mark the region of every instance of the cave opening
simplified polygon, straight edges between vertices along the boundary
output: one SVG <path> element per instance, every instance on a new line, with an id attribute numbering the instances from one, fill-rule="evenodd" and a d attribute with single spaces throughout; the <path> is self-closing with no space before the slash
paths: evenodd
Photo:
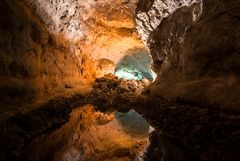
<path id="1" fill-rule="evenodd" d="M 156 75 L 151 69 L 152 59 L 150 55 L 147 50 L 143 48 L 142 49 L 138 49 L 132 48 L 134 49 L 130 49 L 126 52 L 127 54 L 121 59 L 120 59 L 116 66 L 114 74 L 120 78 L 131 80 L 141 80 L 145 79 L 151 81 L 152 81 L 155 79 Z"/>
<path id="2" fill-rule="evenodd" d="M 116 111 L 114 114 L 114 116 L 116 119 L 122 126 L 124 130 L 124 131 L 137 135 L 146 135 L 146 136 L 153 131 L 154 131 L 154 128 L 149 124 L 145 118 L 133 109 L 132 109 L 125 113 Z"/>

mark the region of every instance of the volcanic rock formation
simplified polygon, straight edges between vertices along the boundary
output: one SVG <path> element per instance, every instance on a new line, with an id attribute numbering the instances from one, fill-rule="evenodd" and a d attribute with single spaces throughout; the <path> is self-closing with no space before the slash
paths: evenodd
<path id="1" fill-rule="evenodd" d="M 155 0 L 149 1 L 145 0 L 141 0 L 138 6 L 136 16 L 136 21 L 138 30 L 141 35 L 143 40 L 149 49 L 153 59 L 153 69 L 157 72 L 158 76 L 156 80 L 151 87 L 152 94 L 164 97 L 170 99 L 180 99 L 192 102 L 205 103 L 221 107 L 236 108 L 240 107 L 239 78 L 240 71 L 239 40 L 239 29 L 240 31 L 239 18 L 240 15 L 239 10 L 240 4 L 238 0 L 223 1 L 195 0 L 197 1 L 183 0 Z"/>
<path id="2" fill-rule="evenodd" d="M 136 161 L 239 161 L 240 157 L 240 78 L 240 0 L 234 0 L 83 0 L 1 0 L 0 5 L 0 145 L 0 161 L 9 161 L 36 160 L 43 161 L 75 160 Z M 152 69 L 157 75 L 156 80 Z"/>
<path id="3" fill-rule="evenodd" d="M 136 6 L 136 1 L 124 2 L 120 1 L 106 1 L 102 0 L 98 1 L 76 1 L 78 0 L 46 1 L 39 0 L 35 1 L 5 0 L 1 2 L 1 25 L 0 29 L 1 39 L 0 43 L 1 59 L 1 80 L 0 93 L 5 96 L 7 95 L 14 96 L 30 96 L 39 95 L 43 96 L 50 95 L 57 92 L 63 92 L 68 88 L 80 86 L 93 80 L 96 76 L 101 75 L 101 71 L 108 70 L 104 73 L 110 72 L 114 72 L 114 65 L 123 57 L 127 50 L 134 48 L 143 48 L 143 45 L 138 36 L 135 27 L 133 18 Z"/>

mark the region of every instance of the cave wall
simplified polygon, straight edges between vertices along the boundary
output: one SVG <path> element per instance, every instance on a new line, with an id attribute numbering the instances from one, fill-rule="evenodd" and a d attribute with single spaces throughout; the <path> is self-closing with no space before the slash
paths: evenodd
<path id="1" fill-rule="evenodd" d="M 120 0 L 110 0 L 112 1 L 100 0 L 97 1 L 93 0 L 88 1 L 86 0 L 82 1 L 74 0 L 53 0 L 49 1 L 45 0 L 40 0 L 36 1 L 32 0 L 25 3 L 39 16 L 50 31 L 56 34 L 59 34 L 66 38 L 79 44 L 86 54 L 93 59 L 99 64 L 101 65 L 101 59 L 107 59 L 116 64 L 124 55 L 129 48 L 144 47 L 138 36 L 135 28 L 134 17 L 137 1 L 135 0 L 126 1 Z"/>
<path id="2" fill-rule="evenodd" d="M 55 34 L 50 32 L 44 23 L 42 23 L 38 16 L 33 13 L 31 9 L 27 7 L 23 2 L 16 0 L 3 0 L 0 4 L 1 15 L 0 18 L 0 67 L 1 76 L 0 81 L 0 90 L 1 96 L 25 96 L 34 97 L 37 95 L 45 94 L 46 95 L 58 91 L 62 91 L 65 87 L 69 87 L 83 83 L 84 77 L 86 77 L 85 73 L 86 69 L 84 64 L 88 62 L 87 58 L 82 54 L 80 50 L 73 46 L 70 41 L 66 40 L 63 36 Z M 81 54 L 81 56 L 77 58 L 76 54 Z"/>
<path id="3" fill-rule="evenodd" d="M 156 80 L 150 88 L 151 94 L 155 95 L 162 96 L 168 99 L 175 99 L 205 104 L 205 103 L 220 107 L 239 107 L 240 103 L 239 98 L 240 55 L 239 36 L 240 25 L 239 15 L 240 0 L 221 1 L 213 0 L 215 1 L 205 0 L 198 1 L 178 0 L 170 0 L 166 1 L 160 0 L 153 0 L 151 1 L 141 0 L 138 5 L 136 16 L 136 22 L 138 30 L 144 42 L 150 50 L 153 60 L 153 69 L 157 72 L 158 76 Z"/>
<path id="4" fill-rule="evenodd" d="M 120 0 L 116 1 L 109 1 L 101 0 L 97 1 L 57 0 L 53 0 L 49 1 L 45 0 L 9 0 L 11 1 L 4 0 L 0 2 L 1 11 L 0 22 L 0 50 L 1 54 L 0 71 L 1 75 L 0 82 L 0 90 L 1 96 L 25 96 L 34 97 L 39 95 L 46 96 L 56 93 L 63 92 L 67 89 L 77 87 L 90 82 L 96 77 L 109 72 L 113 72 L 116 64 L 125 54 L 129 49 L 143 47 L 143 45 L 136 31 L 134 21 L 134 14 L 137 0 L 124 1 Z"/>

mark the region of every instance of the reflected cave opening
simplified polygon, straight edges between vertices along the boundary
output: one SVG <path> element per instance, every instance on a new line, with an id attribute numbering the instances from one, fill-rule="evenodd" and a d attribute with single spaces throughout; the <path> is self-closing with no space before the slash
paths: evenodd
<path id="1" fill-rule="evenodd" d="M 116 119 L 121 125 L 124 131 L 127 131 L 125 132 L 133 134 L 138 135 L 142 135 L 146 136 L 154 130 L 153 128 L 142 115 L 135 111 L 135 110 L 132 109 L 125 113 L 117 111 L 114 114 L 114 116 Z"/>
<path id="2" fill-rule="evenodd" d="M 34 139 L 28 147 L 27 150 L 26 161 L 143 161 L 144 156 L 149 144 L 149 135 L 153 129 L 147 121 L 140 114 L 133 110 L 126 113 L 116 112 L 102 112 L 95 110 L 93 105 L 89 104 L 75 109 L 71 113 L 69 121 L 61 127 L 48 134 L 44 134 Z"/>

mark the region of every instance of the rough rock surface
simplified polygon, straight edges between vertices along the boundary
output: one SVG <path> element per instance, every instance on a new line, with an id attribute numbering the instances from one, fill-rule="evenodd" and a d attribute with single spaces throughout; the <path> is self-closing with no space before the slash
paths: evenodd
<path id="1" fill-rule="evenodd" d="M 81 151 L 65 148 L 61 141 L 62 137 L 78 143 L 78 138 L 67 138 L 68 132 L 58 135 L 61 131 L 60 124 L 65 129 L 72 109 L 88 103 L 93 104 L 96 110 L 111 112 L 117 109 L 124 112 L 134 109 L 145 117 L 156 130 L 151 136 L 151 143 L 146 154 L 146 160 L 153 161 L 163 160 L 168 161 L 217 161 L 239 161 L 240 138 L 239 87 L 239 12 L 240 4 L 239 0 L 230 0 L 226 1 L 212 0 L 191 1 L 187 0 L 140 0 L 137 11 L 136 20 L 140 34 L 151 52 L 154 62 L 153 67 L 159 76 L 146 92 L 144 96 L 140 94 L 147 83 L 140 81 L 132 81 L 120 80 L 111 75 L 95 80 L 92 93 L 84 97 L 75 95 L 68 99 L 63 97 L 49 102 L 34 110 L 14 115 L 3 122 L 1 116 L 0 151 L 0 160 L 7 161 L 15 161 L 31 157 L 26 151 L 26 147 L 34 140 L 43 143 L 44 138 L 60 137 L 57 141 L 57 149 L 71 158 L 78 156 Z M 86 79 L 93 77 L 95 73 L 94 62 L 90 62 L 90 57 L 101 58 L 98 62 L 99 69 L 110 68 L 122 57 L 127 49 L 142 46 L 134 29 L 134 24 L 132 20 L 135 7 L 135 1 L 115 0 L 107 1 L 102 0 L 94 1 L 57 1 L 45 1 L 41 4 L 36 1 L 1 0 L 0 5 L 0 58 L 0 82 L 1 110 L 7 107 L 6 96 L 10 96 L 9 102 L 15 103 L 13 110 L 17 111 L 15 106 L 20 106 L 10 99 L 15 96 L 20 99 L 24 95 L 32 97 L 36 94 L 42 93 L 46 95 L 70 88 Z M 129 150 L 123 148 L 112 151 L 107 159 L 118 160 L 115 156 L 120 156 L 122 160 L 129 160 Z M 76 115 L 76 120 L 70 120 L 70 133 L 79 128 L 80 115 Z M 48 158 L 49 154 L 58 153 L 51 148 L 49 153 L 44 152 L 42 156 L 49 160 L 59 160 L 57 155 Z M 176 100 L 176 102 L 167 102 L 162 97 Z M 85 122 L 89 131 L 93 130 L 89 124 Z M 87 155 L 93 151 L 84 149 Z M 92 139 L 99 145 L 98 139 Z M 31 13 L 35 6 L 35 13 Z M 72 8 L 66 13 L 67 8 Z M 108 154 L 103 153 L 103 157 Z M 40 139 L 36 137 L 41 135 Z M 120 8 L 122 12 L 118 12 Z"/>
<path id="2" fill-rule="evenodd" d="M 84 26 L 84 30 L 87 35 L 86 40 L 86 51 L 89 47 L 89 55 L 96 59 L 103 58 L 108 59 L 116 63 L 122 58 L 126 51 L 132 48 L 139 47 L 143 47 L 135 28 L 134 17 L 136 6 L 137 0 L 131 0 L 127 3 L 124 3 L 120 0 L 101 0 L 95 1 L 91 1 L 83 1 L 79 2 L 79 9 L 81 21 L 82 21 Z"/>
<path id="3" fill-rule="evenodd" d="M 93 59 L 99 60 L 100 59 L 108 59 L 116 63 L 122 58 L 128 49 L 138 47 L 144 47 L 138 36 L 135 28 L 134 19 L 134 14 L 137 2 L 133 0 L 127 2 L 123 2 L 120 0 L 97 0 L 99 1 L 91 0 L 85 0 L 81 1 L 75 0 L 50 0 L 52 1 L 44 0 L 31 0 L 26 2 L 42 20 L 51 33 L 56 35 L 60 35 L 66 39 L 71 41 L 74 43 L 73 47 L 76 48 L 80 47 L 81 49 L 85 48 L 83 52 Z"/>
<path id="4" fill-rule="evenodd" d="M 239 39 L 239 25 L 240 27 L 239 14 L 240 2 L 235 0 L 225 1 L 216 1 L 204 0 L 200 1 L 172 0 L 165 1 L 161 0 L 154 0 L 150 1 L 142 0 L 139 3 L 136 15 L 136 21 L 138 26 L 138 30 L 149 49 L 154 61 L 153 68 L 159 76 L 152 86 L 151 91 L 152 94 L 171 99 L 181 99 L 192 102 L 205 103 L 221 107 L 236 108 L 240 108 L 239 77 L 240 72 Z"/>
<path id="5" fill-rule="evenodd" d="M 152 32 L 158 28 L 163 19 L 167 17 L 173 13 L 179 8 L 183 7 L 184 6 L 189 6 L 195 3 L 200 2 L 200 0 L 154 0 L 148 1 L 140 0 L 138 4 L 138 6 L 136 16 L 136 20 L 137 28 L 140 34 L 142 39 L 146 45 L 148 45 L 149 37 L 151 33 Z"/>
<path id="6" fill-rule="evenodd" d="M 0 90 L 1 96 L 17 97 L 22 96 L 35 97 L 36 95 L 47 96 L 53 93 L 62 92 L 67 89 L 76 87 L 91 81 L 97 76 L 107 72 L 109 73 L 113 71 L 113 67 L 124 55 L 127 50 L 143 46 L 136 32 L 133 18 L 136 5 L 136 1 L 132 0 L 127 2 L 117 1 L 94 0 L 88 1 L 66 0 L 36 0 L 25 1 L 19 0 L 4 0 L 0 2 L 1 11 L 0 24 L 0 53 L 0 72 L 1 76 L 0 81 Z M 100 67 L 103 59 L 107 60 L 105 66 L 112 66 L 109 69 Z"/>
<path id="7" fill-rule="evenodd" d="M 7 96 L 14 97 L 34 97 L 37 95 L 43 95 L 47 96 L 57 92 L 61 92 L 68 87 L 70 88 L 75 86 L 79 86 L 84 83 L 85 79 L 90 78 L 89 72 L 92 71 L 90 67 L 91 61 L 84 54 L 72 47 L 72 44 L 61 36 L 50 33 L 43 23 L 40 22 L 38 17 L 22 2 L 17 0 L 3 0 L 0 4 L 1 15 L 0 18 L 0 75 L 1 73 L 0 82 L 0 94 L 2 98 Z M 80 54 L 77 58 L 76 54 Z"/>
<path id="8" fill-rule="evenodd" d="M 226 160 L 239 160 L 239 126 L 240 88 L 239 84 L 240 64 L 239 28 L 240 24 L 239 17 L 240 1 L 230 0 L 231 1 L 203 0 L 199 1 L 171 0 L 141 0 L 138 6 L 136 16 L 136 21 L 138 30 L 141 35 L 144 42 L 148 47 L 153 59 L 153 70 L 157 73 L 158 77 L 145 93 L 148 97 L 141 97 L 131 103 L 124 98 L 116 100 L 115 105 L 122 104 L 118 108 L 125 110 L 130 106 L 143 115 L 156 130 L 150 138 L 151 144 L 146 155 L 146 160 L 153 161 L 163 160 L 170 161 L 182 161 L 180 160 L 192 161 L 201 160 L 205 161 Z M 162 101 L 170 98 L 171 102 Z M 173 104 L 173 100 L 178 101 Z"/>
<path id="9" fill-rule="evenodd" d="M 116 109 L 113 105 L 114 100 L 118 100 L 118 98 L 120 98 L 124 97 L 129 99 L 134 98 L 142 93 L 147 84 L 145 82 L 137 80 L 131 80 L 119 79 L 115 76 L 111 74 L 109 74 L 104 77 L 99 78 L 95 80 L 92 90 L 88 97 L 89 102 L 94 105 L 100 108 L 101 111 L 113 111 Z M 124 112 L 126 112 L 131 109 L 128 109 Z"/>

